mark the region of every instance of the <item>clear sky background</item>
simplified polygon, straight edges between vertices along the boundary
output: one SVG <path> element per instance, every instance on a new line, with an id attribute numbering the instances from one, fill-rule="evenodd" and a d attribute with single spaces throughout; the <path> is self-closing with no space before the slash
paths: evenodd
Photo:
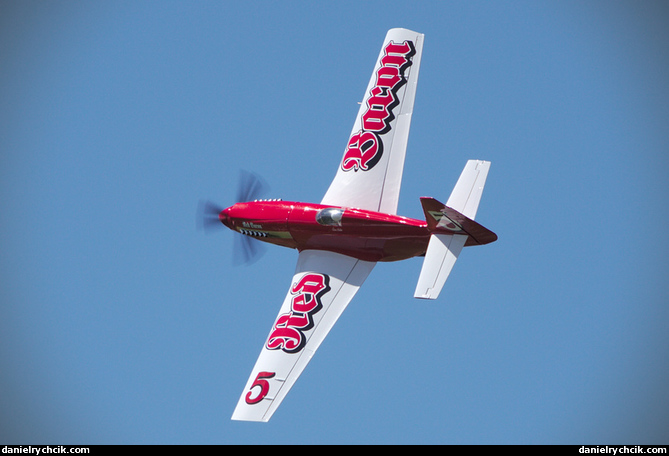
<path id="1" fill-rule="evenodd" d="M 2 1 L 0 14 L 0 443 L 35 444 L 155 443 L 159 444 L 306 443 L 667 444 L 669 433 L 669 295 L 667 252 L 669 141 L 669 7 L 667 2 L 638 1 L 386 1 L 319 2 L 221 1 Z M 500 235 L 496 244 L 465 249 L 437 302 L 413 299 L 422 259 L 378 264 L 269 424 L 229 420 L 292 278 L 297 252 L 273 246 L 253 266 L 232 266 L 233 232 L 206 235 L 196 229 L 195 214 L 199 198 L 233 205 L 240 168 L 254 170 L 271 184 L 271 197 L 319 203 L 333 178 L 386 31 L 397 26 L 425 33 L 425 44 L 398 213 L 421 219 L 420 195 L 446 200 L 468 158 L 493 162 L 476 220 Z"/>

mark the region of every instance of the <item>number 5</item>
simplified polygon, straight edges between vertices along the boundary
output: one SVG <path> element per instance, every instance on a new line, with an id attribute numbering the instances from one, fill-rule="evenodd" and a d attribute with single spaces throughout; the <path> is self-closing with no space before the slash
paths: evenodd
<path id="1" fill-rule="evenodd" d="M 274 378 L 275 374 L 274 372 L 259 372 L 250 389 L 245 398 L 246 403 L 251 405 L 259 403 L 263 399 L 265 398 L 269 391 L 269 383 L 266 379 Z M 257 396 L 253 398 L 251 396 L 253 391 L 252 390 L 255 386 L 260 386 L 261 389 Z"/>

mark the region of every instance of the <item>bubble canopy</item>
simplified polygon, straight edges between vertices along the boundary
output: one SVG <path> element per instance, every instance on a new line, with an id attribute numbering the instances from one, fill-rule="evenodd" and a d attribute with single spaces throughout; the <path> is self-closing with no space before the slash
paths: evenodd
<path id="1" fill-rule="evenodd" d="M 326 208 L 321 210 L 317 213 L 316 218 L 317 223 L 327 226 L 341 226 L 341 222 L 344 211 L 344 209 L 331 207 L 332 208 Z"/>

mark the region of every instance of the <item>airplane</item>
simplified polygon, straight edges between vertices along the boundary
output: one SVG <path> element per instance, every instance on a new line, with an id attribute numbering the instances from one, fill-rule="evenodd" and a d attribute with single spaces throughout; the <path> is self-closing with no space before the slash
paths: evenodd
<path id="1" fill-rule="evenodd" d="M 219 226 L 223 225 L 245 237 L 295 249 L 299 252 L 295 272 L 286 296 L 232 415 L 232 420 L 268 422 L 329 332 L 376 264 L 425 256 L 413 297 L 433 300 L 437 298 L 463 247 L 487 244 L 497 240 L 496 234 L 474 221 L 491 162 L 480 160 L 468 160 L 446 204 L 429 197 L 420 197 L 426 220 L 419 220 L 397 215 L 400 187 L 425 35 L 398 27 L 388 31 L 358 112 L 352 131 L 333 181 L 319 204 L 277 200 L 251 200 L 250 195 L 263 186 L 261 181 L 247 174 L 246 188 L 236 204 L 222 210 L 212 205 L 205 205 L 203 217 Z"/>

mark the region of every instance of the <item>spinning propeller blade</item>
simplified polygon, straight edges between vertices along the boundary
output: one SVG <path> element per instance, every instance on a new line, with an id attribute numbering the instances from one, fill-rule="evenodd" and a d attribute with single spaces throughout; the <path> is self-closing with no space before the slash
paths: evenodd
<path id="1" fill-rule="evenodd" d="M 214 229 L 224 227 L 219 219 L 219 213 L 224 209 L 212 202 L 207 200 L 200 200 L 198 203 L 196 219 L 197 228 L 204 231 L 208 234 L 212 232 Z"/>
<path id="2" fill-rule="evenodd" d="M 268 192 L 269 187 L 265 181 L 256 174 L 241 169 L 237 194 L 236 202 L 245 202 L 252 201 L 262 196 Z"/>
<path id="3" fill-rule="evenodd" d="M 254 238 L 244 235 L 239 235 L 234 238 L 233 262 L 235 265 L 244 264 L 252 264 L 264 254 L 266 247 L 264 243 Z"/>
<path id="4" fill-rule="evenodd" d="M 265 252 L 265 245 L 260 241 L 245 235 L 234 236 L 233 258 L 234 264 L 250 264 L 259 258 Z M 236 198 L 236 202 L 246 202 L 255 200 L 268 192 L 269 187 L 265 181 L 260 177 L 257 174 L 242 170 L 240 176 Z M 216 229 L 224 226 L 219 219 L 219 214 L 224 208 L 208 200 L 200 200 L 198 204 L 196 221 L 198 228 L 208 234 L 212 232 Z"/>

